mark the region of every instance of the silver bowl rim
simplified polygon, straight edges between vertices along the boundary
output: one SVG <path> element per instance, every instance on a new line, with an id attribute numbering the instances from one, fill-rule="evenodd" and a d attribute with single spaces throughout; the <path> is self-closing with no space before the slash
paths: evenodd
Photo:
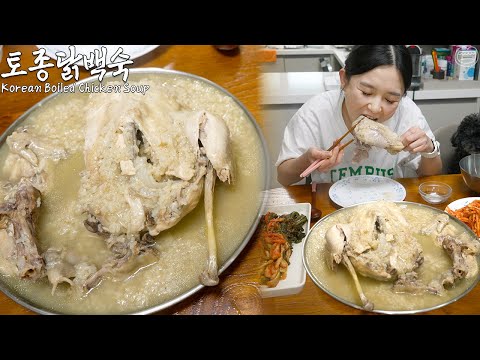
<path id="1" fill-rule="evenodd" d="M 218 271 L 220 275 L 231 265 L 240 254 L 252 238 L 266 206 L 267 198 L 261 194 L 267 189 L 270 182 L 270 168 L 268 165 L 270 161 L 268 149 L 262 132 L 254 117 L 240 100 L 220 85 L 210 80 L 200 76 L 186 72 L 175 70 L 151 67 L 129 69 L 129 72 L 135 74 L 150 74 L 154 73 L 175 75 L 197 80 L 212 86 L 232 98 L 235 102 L 243 111 L 254 127 L 261 144 L 265 174 L 263 183 L 259 194 L 261 201 L 256 217 L 249 229 L 243 240 L 237 248 L 223 264 Z M 200 284 L 187 291 L 165 302 L 145 309 L 123 314 L 140 315 L 150 314 L 158 311 L 166 309 L 184 300 L 205 287 L 204 285 Z M 0 137 L 0 147 L 4 144 L 8 136 L 33 112 L 62 93 L 57 92 L 46 97 L 36 103 L 15 120 L 4 132 Z M 35 304 L 24 298 L 16 295 L 5 285 L 3 281 L 0 281 L 0 290 L 6 295 L 19 304 L 30 310 L 39 314 L 49 315 L 64 314 L 60 312 L 56 312 Z M 98 81 L 98 76 L 92 76 L 68 85 L 73 85 L 77 89 L 80 84 L 94 82 Z M 113 71 L 105 73 L 105 79 L 113 78 Z"/>
<path id="2" fill-rule="evenodd" d="M 401 315 L 421 313 L 434 310 L 450 304 L 460 299 L 469 293 L 477 284 L 480 280 L 480 271 L 478 272 L 475 280 L 465 291 L 453 298 L 440 304 L 426 308 L 411 310 L 390 310 L 374 309 L 371 311 L 366 310 L 361 306 L 351 302 L 335 294 L 326 288 L 316 276 L 312 272 L 306 258 L 306 248 L 312 233 L 316 227 L 320 227 L 320 225 L 323 221 L 331 216 L 347 209 L 350 209 L 358 206 L 378 202 L 376 201 L 365 202 L 360 203 L 347 207 L 339 209 L 321 218 L 310 230 L 304 242 L 302 249 L 302 256 L 303 264 L 310 278 L 314 283 L 317 286 L 326 293 L 337 300 L 349 306 L 363 311 L 384 314 L 388 314 L 392 315 L 396 314 Z M 401 205 L 410 204 L 435 210 L 437 212 L 446 214 L 458 224 L 460 225 L 475 238 L 477 237 L 473 231 L 465 224 L 455 217 L 444 211 L 428 205 L 409 201 L 392 201 L 395 203 Z M 480 257 L 480 255 L 477 255 L 477 264 Z"/>
<path id="3" fill-rule="evenodd" d="M 475 175 L 474 175 L 468 172 L 467 169 L 464 168 L 463 164 L 467 158 L 472 158 L 478 156 L 480 159 L 480 153 L 473 153 L 465 156 L 459 160 L 459 165 L 460 169 L 466 173 L 470 176 L 475 177 L 480 177 Z"/>

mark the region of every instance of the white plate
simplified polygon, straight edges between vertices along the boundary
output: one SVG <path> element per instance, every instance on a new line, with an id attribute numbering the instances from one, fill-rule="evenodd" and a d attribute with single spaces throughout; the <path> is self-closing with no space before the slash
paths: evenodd
<path id="1" fill-rule="evenodd" d="M 306 235 L 300 243 L 293 244 L 292 254 L 290 258 L 290 264 L 288 267 L 286 279 L 280 280 L 276 287 L 270 288 L 265 285 L 260 285 L 261 296 L 264 298 L 297 294 L 303 289 L 306 279 L 306 272 L 302 262 L 302 253 L 303 243 L 307 237 L 310 226 L 310 219 L 311 205 L 308 203 L 296 203 L 298 204 L 286 205 L 270 206 L 265 209 L 264 214 L 269 211 L 281 215 L 290 213 L 296 211 L 301 214 L 307 216 L 308 221 L 304 226 L 304 231 Z"/>
<path id="2" fill-rule="evenodd" d="M 158 47 L 159 45 L 75 45 L 75 54 L 89 55 L 96 49 L 101 50 L 101 46 L 105 46 L 107 50 L 107 62 L 109 62 L 111 56 L 113 56 L 120 46 L 123 50 L 123 54 L 130 55 L 129 61 L 144 55 Z M 68 45 L 35 45 L 39 48 L 43 48 L 46 50 L 46 54 L 53 59 L 57 59 L 56 52 L 63 51 L 68 57 L 70 53 Z M 82 60 L 77 63 L 83 67 L 83 57 Z M 118 58 L 116 62 L 120 61 Z"/>
<path id="3" fill-rule="evenodd" d="M 448 207 L 451 210 L 457 210 L 464 207 L 475 200 L 480 200 L 480 197 L 466 197 L 468 198 L 464 198 L 458 199 L 447 205 L 448 206 L 444 209 L 447 210 Z"/>
<path id="4" fill-rule="evenodd" d="M 378 200 L 397 201 L 401 201 L 405 199 L 406 191 L 402 185 L 393 179 L 381 176 L 371 175 L 362 175 L 358 176 L 348 177 L 335 183 L 330 187 L 329 194 L 331 200 L 342 207 L 346 207 L 365 202 Z"/>

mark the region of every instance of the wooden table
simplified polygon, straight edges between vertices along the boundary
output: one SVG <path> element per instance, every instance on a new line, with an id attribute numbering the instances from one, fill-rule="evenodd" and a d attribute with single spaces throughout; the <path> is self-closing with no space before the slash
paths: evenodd
<path id="1" fill-rule="evenodd" d="M 262 303 L 254 308 L 255 313 L 270 314 L 309 314 L 324 315 L 371 314 L 361 310 L 355 309 L 336 300 L 316 286 L 308 276 L 304 288 L 299 294 L 287 296 L 263 299 Z M 465 185 L 461 175 L 441 175 L 420 178 L 396 179 L 404 185 L 407 193 L 405 201 L 415 202 L 432 206 L 422 199 L 418 192 L 418 187 L 423 181 L 436 180 L 446 183 L 452 187 L 452 194 L 447 203 L 433 206 L 443 210 L 448 203 L 464 197 L 479 196 Z M 201 293 L 161 313 L 178 313 L 183 314 L 202 313 L 201 302 L 206 303 L 203 310 L 209 310 L 213 309 L 219 313 L 233 313 L 223 309 L 215 309 L 208 301 L 214 301 L 215 297 L 221 296 L 223 284 L 219 284 L 219 289 L 204 289 Z M 311 186 L 291 186 L 286 188 L 269 189 L 267 205 L 280 205 L 298 203 L 311 202 Z M 451 304 L 423 314 L 480 314 L 480 286 L 476 286 L 473 290 L 459 300 Z M 233 277 L 248 273 L 249 268 L 259 259 L 258 249 L 255 243 L 251 241 L 242 254 L 221 276 L 222 281 L 230 282 Z M 321 209 L 324 217 L 339 208 L 330 199 L 328 193 L 331 184 L 318 184 L 316 202 L 316 206 Z M 253 311 L 250 307 L 245 312 Z M 316 223 L 312 222 L 312 226 Z"/>
<path id="2" fill-rule="evenodd" d="M 334 299 L 317 287 L 308 276 L 303 291 L 295 296 L 264 299 L 264 314 L 366 314 L 366 312 L 352 308 Z M 415 202 L 432 206 L 443 210 L 448 203 L 461 198 L 479 195 L 471 190 L 465 185 L 461 175 L 439 175 L 429 177 L 405 179 L 395 179 L 406 187 L 406 196 L 405 201 Z M 418 193 L 418 187 L 423 181 L 436 180 L 446 183 L 452 187 L 452 194 L 446 204 L 432 205 L 425 202 Z M 426 313 L 427 314 L 480 314 L 480 286 L 476 286 L 470 293 L 458 301 L 442 308 Z M 292 186 L 270 190 L 269 203 L 279 204 L 297 202 L 311 202 L 311 191 L 310 186 Z M 317 208 L 321 209 L 324 217 L 339 208 L 329 199 L 328 190 L 332 184 L 319 184 L 317 188 Z"/>

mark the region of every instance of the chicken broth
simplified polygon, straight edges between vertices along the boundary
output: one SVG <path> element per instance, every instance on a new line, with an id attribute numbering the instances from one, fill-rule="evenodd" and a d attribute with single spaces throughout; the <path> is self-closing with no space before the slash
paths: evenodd
<path id="1" fill-rule="evenodd" d="M 310 233 L 305 248 L 305 259 L 312 274 L 318 283 L 322 284 L 323 288 L 335 296 L 348 303 L 354 304 L 363 307 L 355 287 L 352 277 L 343 264 L 339 265 L 336 272 L 329 268 L 326 261 L 325 236 L 327 230 L 336 224 L 347 223 L 351 221 L 350 217 L 355 208 L 346 208 L 320 222 Z M 381 281 L 360 275 L 357 271 L 359 280 L 365 295 L 374 305 L 374 311 L 412 311 L 431 308 L 445 304 L 461 295 L 475 284 L 478 279 L 478 274 L 470 278 L 459 279 L 455 282 L 455 286 L 447 290 L 444 295 L 434 295 L 425 291 L 418 294 L 396 293 L 392 290 L 393 281 Z M 413 230 L 412 234 L 421 246 L 423 250 L 424 262 L 415 270 L 418 274 L 418 279 L 427 284 L 432 280 L 438 278 L 440 274 L 452 267 L 452 261 L 444 249 L 435 244 L 433 235 L 422 235 Z M 411 204 L 400 205 L 403 215 L 412 229 L 421 229 L 435 220 L 439 213 L 428 208 Z M 461 234 L 467 231 L 459 224 L 451 220 L 448 226 L 453 226 L 456 233 Z"/>
<path id="2" fill-rule="evenodd" d="M 118 273 L 105 275 L 100 284 L 87 293 L 79 291 L 62 282 L 52 296 L 52 286 L 45 277 L 37 281 L 2 275 L 1 279 L 12 293 L 37 307 L 50 312 L 84 314 L 131 313 L 145 310 L 172 300 L 199 285 L 199 276 L 206 264 L 208 254 L 207 229 L 202 195 L 197 206 L 174 226 L 161 232 L 155 239 L 159 254 L 146 254 L 131 260 Z M 182 109 L 205 110 L 223 119 L 229 128 L 233 156 L 236 167 L 234 184 L 223 183 L 217 179 L 214 194 L 213 215 L 219 263 L 219 268 L 228 260 L 245 240 L 246 235 L 253 229 L 261 206 L 261 191 L 265 185 L 266 167 L 262 144 L 255 127 L 241 108 L 230 96 L 203 81 L 172 74 L 130 74 L 129 83 L 133 85 L 150 85 L 144 96 L 140 93 L 131 96 L 156 97 L 160 92 L 180 105 Z M 32 132 L 64 146 L 68 154 L 67 158 L 57 161 L 49 160 L 45 168 L 47 178 L 37 228 L 39 254 L 51 247 L 66 249 L 67 256 L 71 262 L 89 261 L 99 267 L 111 254 L 103 237 L 89 231 L 84 226 L 85 215 L 79 207 L 80 172 L 85 169 L 83 151 L 84 141 L 85 113 L 88 96 L 78 92 L 74 94 L 62 94 L 44 104 L 31 114 L 20 126 L 28 125 Z M 4 142 L 0 151 L 0 159 L 4 165 L 8 152 L 8 146 Z M 8 176 L 3 172 L 0 179 L 7 180 Z"/>

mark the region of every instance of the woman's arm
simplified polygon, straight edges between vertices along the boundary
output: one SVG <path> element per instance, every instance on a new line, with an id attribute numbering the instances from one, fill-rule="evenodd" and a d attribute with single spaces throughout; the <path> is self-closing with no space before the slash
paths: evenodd
<path id="1" fill-rule="evenodd" d="M 318 159 L 322 160 L 327 159 L 321 166 L 317 168 L 317 171 L 324 172 L 328 171 L 331 168 L 339 164 L 343 158 L 344 152 L 339 150 L 341 145 L 339 144 L 331 151 L 326 151 L 314 148 L 310 148 L 302 155 L 294 159 L 288 159 L 281 163 L 277 168 L 277 181 L 284 186 L 288 186 L 301 180 L 300 174 L 309 166 Z"/>
<path id="2" fill-rule="evenodd" d="M 301 180 L 300 175 L 309 165 L 307 158 L 307 152 L 300 156 L 295 159 L 289 159 L 281 163 L 277 168 L 277 181 L 284 186 L 288 186 Z"/>
<path id="3" fill-rule="evenodd" d="M 434 145 L 431 138 L 423 130 L 415 126 L 407 130 L 401 137 L 402 141 L 405 146 L 404 150 L 413 153 L 431 153 L 434 149 Z M 432 158 L 422 157 L 417 171 L 417 176 L 427 176 L 440 174 L 442 170 L 442 161 L 439 155 Z"/>
<path id="4" fill-rule="evenodd" d="M 421 157 L 421 159 L 419 167 L 417 171 L 418 176 L 423 176 L 436 175 L 441 173 L 443 164 L 442 163 L 441 156 L 439 155 L 433 158 L 429 158 Z"/>
<path id="5" fill-rule="evenodd" d="M 422 154 L 421 160 L 418 168 L 417 173 L 420 176 L 436 175 L 440 173 L 443 165 L 440 154 L 439 149 L 435 148 L 440 146 L 436 140 L 435 145 L 432 139 L 429 140 L 432 144 L 432 150 L 429 152 L 434 154 Z"/>

